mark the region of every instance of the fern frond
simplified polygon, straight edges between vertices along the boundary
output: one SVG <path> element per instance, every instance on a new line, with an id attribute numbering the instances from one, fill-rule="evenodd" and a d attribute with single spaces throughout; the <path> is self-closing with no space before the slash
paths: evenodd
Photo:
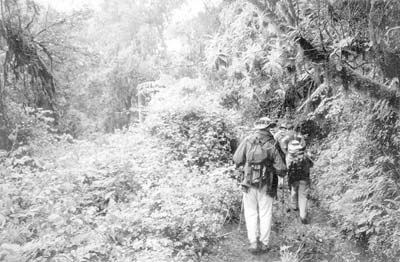
<path id="1" fill-rule="evenodd" d="M 5 227 L 0 234 L 0 243 L 16 243 L 20 244 L 26 242 L 27 238 L 28 227 L 27 225 L 21 226 L 23 225 L 16 225 L 11 223 L 5 226 Z"/>
<path id="2" fill-rule="evenodd" d="M 369 189 L 370 190 L 363 190 L 363 187 L 360 187 L 356 190 L 354 190 L 354 194 L 353 201 L 355 202 L 359 202 L 364 201 L 368 199 L 373 195 L 373 191 Z"/>

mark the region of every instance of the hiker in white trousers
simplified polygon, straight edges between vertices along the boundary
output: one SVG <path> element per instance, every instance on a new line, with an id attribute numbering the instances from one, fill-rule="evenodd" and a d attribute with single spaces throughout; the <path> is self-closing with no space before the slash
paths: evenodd
<path id="1" fill-rule="evenodd" d="M 245 206 L 244 212 L 246 224 L 248 238 L 251 243 L 257 243 L 257 239 L 261 243 L 267 246 L 270 238 L 272 218 L 272 210 L 273 198 L 267 194 L 267 185 L 264 185 L 263 188 L 259 189 L 255 187 L 250 187 L 247 192 L 243 194 L 244 208 Z M 259 229 L 258 226 L 258 218 L 260 220 Z"/>
<path id="2" fill-rule="evenodd" d="M 275 141 L 269 129 L 274 124 L 269 118 L 265 117 L 260 119 L 255 123 L 254 128 L 255 132 L 244 139 L 238 147 L 233 157 L 233 159 L 237 167 L 244 166 L 244 173 L 242 177 L 241 185 L 243 193 L 243 201 L 247 232 L 250 244 L 249 251 L 254 254 L 268 251 L 272 220 L 272 209 L 273 199 L 277 194 L 278 175 L 285 175 L 286 166 L 280 155 L 275 147 Z"/>

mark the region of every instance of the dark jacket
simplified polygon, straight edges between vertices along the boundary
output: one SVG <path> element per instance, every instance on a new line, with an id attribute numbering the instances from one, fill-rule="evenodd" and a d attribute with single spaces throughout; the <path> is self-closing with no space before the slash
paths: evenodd
<path id="1" fill-rule="evenodd" d="M 305 181 L 309 183 L 310 181 L 310 170 L 313 166 L 313 162 L 312 161 L 308 156 L 304 156 L 304 159 L 298 163 L 291 163 L 291 161 L 286 161 L 289 163 L 288 166 L 288 181 L 289 185 L 291 185 L 295 182 L 300 181 Z"/>
<path id="2" fill-rule="evenodd" d="M 273 135 L 269 131 L 261 130 L 257 130 L 252 134 L 245 138 L 239 145 L 233 157 L 234 162 L 238 166 L 244 166 L 244 177 L 241 183 L 244 186 L 254 186 L 259 187 L 267 184 L 267 192 L 269 195 L 274 197 L 276 195 L 277 185 L 278 178 L 277 175 L 284 176 L 286 172 L 286 166 L 279 153 L 275 146 L 275 141 Z M 251 148 L 252 142 L 256 139 L 260 139 L 263 149 L 267 152 L 267 156 L 263 163 L 263 165 L 265 168 L 264 178 L 261 185 L 259 184 L 256 185 L 251 183 L 249 180 L 249 173 L 251 169 L 248 160 L 249 151 Z"/>

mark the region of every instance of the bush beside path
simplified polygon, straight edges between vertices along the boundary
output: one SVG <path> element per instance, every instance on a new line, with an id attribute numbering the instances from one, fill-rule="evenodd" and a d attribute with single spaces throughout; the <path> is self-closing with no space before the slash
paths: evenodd
<path id="1" fill-rule="evenodd" d="M 13 165 L 11 159 L 3 162 L 1 170 L 1 207 L 0 260 L 5 261 L 183 261 L 198 260 L 219 237 L 221 227 L 231 214 L 238 201 L 238 193 L 235 184 L 230 180 L 223 177 L 221 171 L 217 170 L 207 175 L 202 174 L 198 171 L 191 171 L 181 164 L 168 158 L 167 149 L 162 147 L 158 141 L 137 130 L 104 135 L 92 141 L 62 142 L 52 148 L 48 148 L 33 158 L 31 165 Z"/>

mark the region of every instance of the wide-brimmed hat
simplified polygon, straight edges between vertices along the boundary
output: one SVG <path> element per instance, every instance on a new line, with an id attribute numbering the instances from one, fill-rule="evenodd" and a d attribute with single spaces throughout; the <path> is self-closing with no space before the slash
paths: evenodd
<path id="1" fill-rule="evenodd" d="M 294 126 L 293 122 L 289 121 L 284 121 L 286 122 L 282 122 L 279 127 L 281 128 L 288 129 L 293 129 L 294 127 Z"/>
<path id="2" fill-rule="evenodd" d="M 277 124 L 268 117 L 263 117 L 259 119 L 254 123 L 254 129 L 260 130 L 270 128 Z"/>

